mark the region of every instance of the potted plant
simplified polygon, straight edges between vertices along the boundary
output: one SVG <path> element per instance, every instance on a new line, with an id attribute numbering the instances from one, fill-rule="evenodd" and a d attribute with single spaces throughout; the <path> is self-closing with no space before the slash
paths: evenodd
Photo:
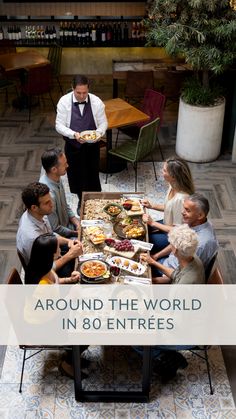
<path id="1" fill-rule="evenodd" d="M 176 55 L 184 57 L 186 65 L 193 70 L 193 77 L 184 84 L 180 100 L 176 145 L 177 154 L 189 161 L 204 162 L 216 159 L 220 152 L 224 116 L 225 100 L 222 96 L 222 91 L 217 84 L 217 76 L 223 73 L 234 62 L 236 55 L 236 13 L 230 0 L 152 0 L 147 3 L 149 18 L 145 21 L 147 41 L 148 45 L 163 46 L 169 55 Z"/>

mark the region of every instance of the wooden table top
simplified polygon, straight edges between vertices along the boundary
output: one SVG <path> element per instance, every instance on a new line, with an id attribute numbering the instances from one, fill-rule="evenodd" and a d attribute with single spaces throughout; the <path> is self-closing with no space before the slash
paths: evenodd
<path id="1" fill-rule="evenodd" d="M 106 114 L 108 121 L 108 129 L 116 128 L 129 125 L 134 124 L 138 122 L 142 122 L 149 121 L 150 117 L 124 100 L 119 98 L 114 98 L 116 99 L 112 99 L 104 101 Z"/>
<path id="2" fill-rule="evenodd" d="M 50 64 L 50 61 L 42 55 L 37 52 L 38 51 L 32 50 L 28 50 L 26 51 L 14 53 L 11 53 L 0 55 L 0 65 L 4 66 L 5 71 L 9 71 L 16 70 L 24 68 L 28 68 Z"/>

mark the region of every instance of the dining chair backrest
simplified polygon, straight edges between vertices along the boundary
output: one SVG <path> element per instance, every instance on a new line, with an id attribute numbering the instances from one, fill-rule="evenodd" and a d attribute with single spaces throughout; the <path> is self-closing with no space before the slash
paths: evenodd
<path id="1" fill-rule="evenodd" d="M 7 284 L 16 285 L 21 285 L 23 284 L 19 274 L 17 270 L 15 269 L 17 268 L 12 268 L 11 272 L 10 272 L 8 277 L 7 280 Z"/>
<path id="2" fill-rule="evenodd" d="M 60 75 L 61 69 L 61 62 L 62 52 L 62 48 L 61 46 L 57 44 L 54 44 L 50 46 L 48 53 L 48 57 L 47 57 L 50 62 L 52 67 L 52 71 L 53 75 L 57 76 Z"/>
<path id="3" fill-rule="evenodd" d="M 17 250 L 17 254 L 21 263 L 22 266 L 25 272 L 27 266 L 23 255 L 21 251 L 18 249 Z"/>
<path id="4" fill-rule="evenodd" d="M 136 152 L 135 161 L 137 162 L 142 160 L 144 158 L 155 149 L 156 145 L 156 133 L 160 122 L 160 118 L 158 117 L 149 123 L 144 125 L 140 128 L 138 140 L 137 139 Z"/>
<path id="5" fill-rule="evenodd" d="M 50 46 L 48 54 L 48 57 L 47 57 L 51 64 L 52 68 L 52 74 L 54 78 L 56 78 L 59 88 L 62 94 L 63 94 L 63 91 L 62 86 L 60 81 L 61 67 L 62 52 L 62 48 L 61 46 L 57 44 L 54 44 Z"/>
<path id="6" fill-rule="evenodd" d="M 154 120 L 154 119 L 158 117 L 160 118 L 160 122 L 158 127 L 159 129 L 162 124 L 163 117 L 163 113 L 165 105 L 166 97 L 161 93 L 152 89 L 146 89 L 145 92 L 143 102 L 142 111 L 150 117 L 150 122 Z M 137 123 L 137 126 L 141 127 L 145 123 Z"/>
<path id="7" fill-rule="evenodd" d="M 126 100 L 129 102 L 133 101 L 134 102 L 139 102 L 144 99 L 143 98 L 145 93 L 145 90 L 149 88 L 153 90 L 154 84 L 154 80 L 153 71 L 127 71 L 126 82 L 125 90 L 124 95 Z"/>
<path id="8" fill-rule="evenodd" d="M 28 95 L 39 95 L 50 92 L 52 81 L 52 73 L 51 66 L 52 65 L 48 64 L 46 65 L 33 67 L 28 70 L 27 75 L 26 83 L 23 87 L 23 91 Z"/>

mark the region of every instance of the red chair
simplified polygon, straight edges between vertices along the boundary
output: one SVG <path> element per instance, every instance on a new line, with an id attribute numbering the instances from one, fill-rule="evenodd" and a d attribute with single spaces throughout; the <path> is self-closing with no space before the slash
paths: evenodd
<path id="1" fill-rule="evenodd" d="M 34 67 L 29 69 L 27 72 L 26 82 L 22 86 L 22 93 L 27 96 L 28 100 L 29 116 L 29 123 L 31 119 L 31 115 L 32 97 L 35 96 L 39 96 L 48 93 L 55 111 L 56 113 L 56 108 L 54 103 L 50 92 L 52 84 L 52 74 L 51 65 L 49 64 L 47 65 Z"/>
<path id="2" fill-rule="evenodd" d="M 145 91 L 142 108 L 141 110 L 145 113 L 150 116 L 150 120 L 148 122 L 150 122 L 159 117 L 160 121 L 158 128 L 157 134 L 161 126 L 162 125 L 163 115 L 166 99 L 165 95 L 151 89 L 146 89 Z M 146 121 L 142 123 L 138 123 L 134 125 L 118 129 L 117 134 L 115 145 L 116 147 L 117 143 L 119 134 L 120 131 L 128 136 L 132 138 L 137 138 L 139 133 L 140 128 L 147 123 Z M 157 142 L 160 150 L 162 161 L 164 158 L 160 143 L 157 135 Z"/>

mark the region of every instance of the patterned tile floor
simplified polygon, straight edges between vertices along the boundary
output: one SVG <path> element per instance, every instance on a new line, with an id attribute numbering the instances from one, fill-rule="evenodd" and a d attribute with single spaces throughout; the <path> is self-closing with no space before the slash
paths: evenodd
<path id="1" fill-rule="evenodd" d="M 149 404 L 131 403 L 79 403 L 75 401 L 73 381 L 60 375 L 57 368 L 61 354 L 57 352 L 47 351 L 42 352 L 26 362 L 23 389 L 22 395 L 18 392 L 22 353 L 18 347 L 8 347 L 0 385 L 0 417 L 6 419 L 90 419 L 94 418 L 139 419 L 186 419 L 195 418 L 208 419 L 219 418 L 232 419 L 236 417 L 236 411 L 221 353 L 218 347 L 211 348 L 209 352 L 214 390 L 214 394 L 210 396 L 205 362 L 188 352 L 184 353 L 190 364 L 187 368 L 178 372 L 177 377 L 168 384 L 161 384 L 157 375 L 153 374 L 150 400 Z M 108 347 L 90 347 L 85 354 L 92 362 L 88 378 L 83 382 L 86 389 L 112 389 L 113 385 L 125 391 L 131 389 L 137 390 L 139 386 L 141 362 L 139 356 L 129 347 L 112 348 Z"/>

